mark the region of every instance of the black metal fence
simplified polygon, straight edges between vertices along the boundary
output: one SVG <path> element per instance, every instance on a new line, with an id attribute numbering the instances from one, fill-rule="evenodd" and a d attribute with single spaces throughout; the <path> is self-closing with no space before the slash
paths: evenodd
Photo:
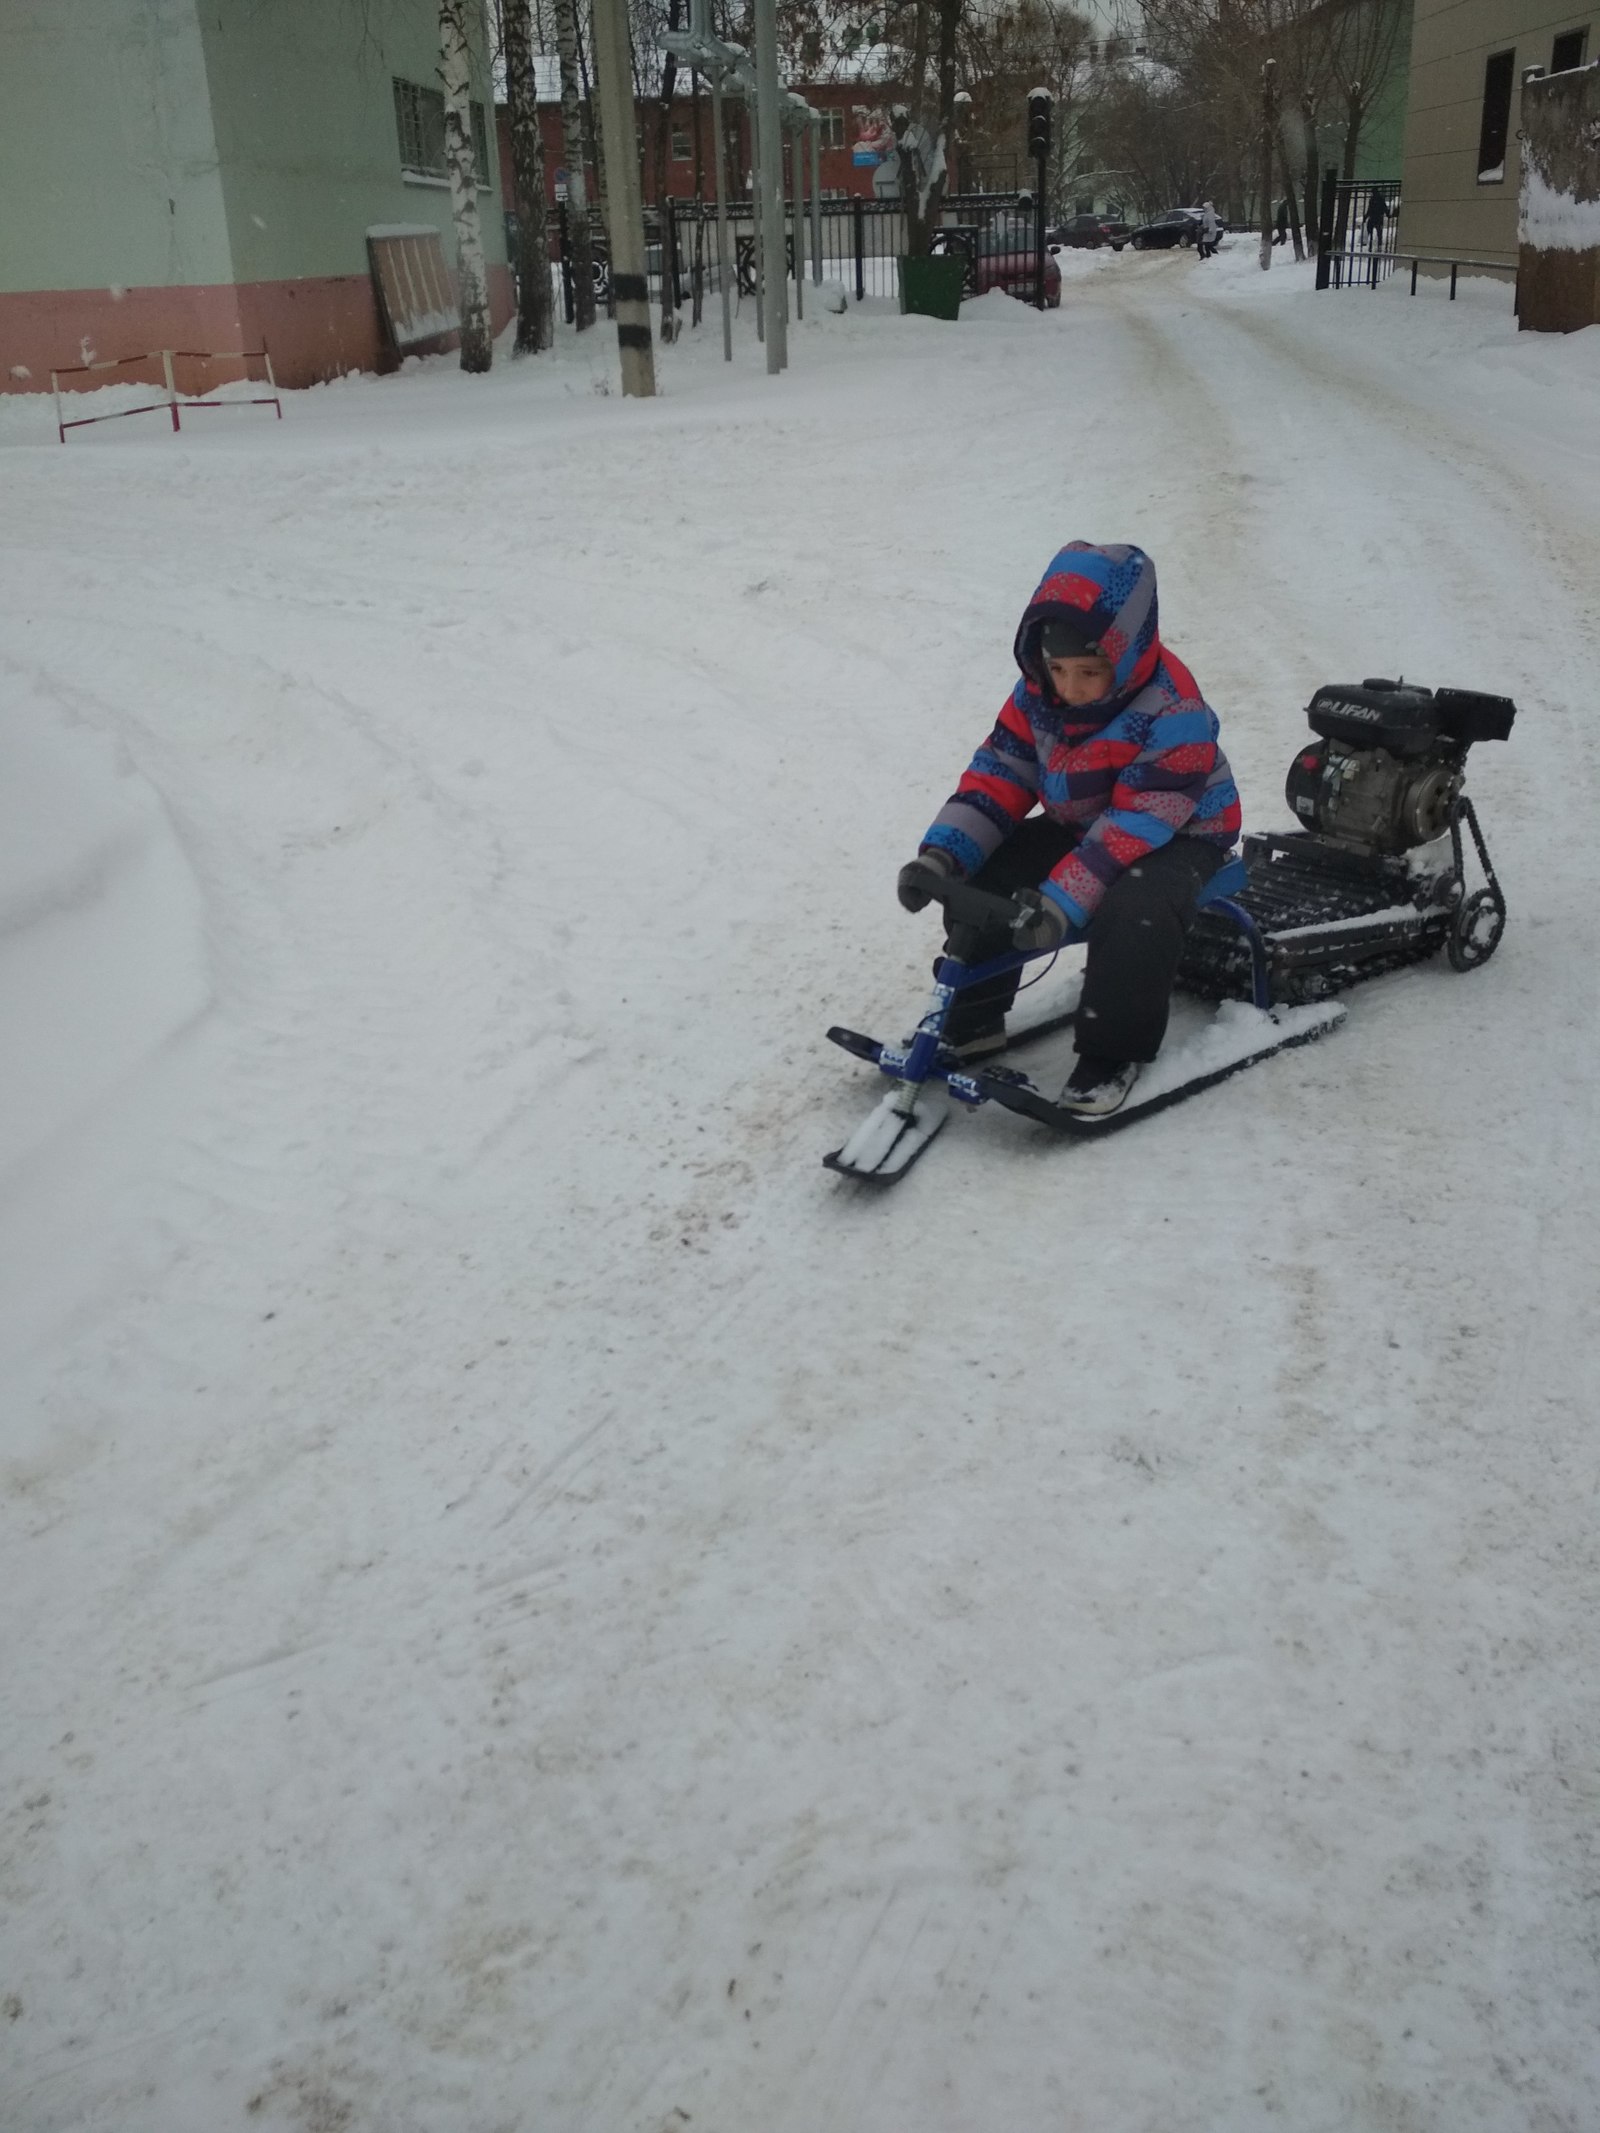
<path id="1" fill-rule="evenodd" d="M 1401 185 L 1399 179 L 1368 179 L 1342 182 L 1330 168 L 1323 179 L 1316 288 L 1376 287 L 1394 271 Z"/>
<path id="2" fill-rule="evenodd" d="M 786 205 L 787 272 L 792 280 L 797 256 L 803 256 L 807 284 L 813 281 L 820 257 L 820 278 L 842 283 L 855 300 L 898 295 L 897 259 L 907 248 L 907 216 L 900 202 L 858 198 L 823 198 L 817 205 L 815 222 L 809 201 L 798 233 L 793 203 Z M 716 204 L 687 198 L 644 211 L 650 300 L 683 309 L 720 291 Z M 1002 192 L 947 197 L 933 241 L 934 251 L 964 250 L 974 267 L 983 235 L 994 226 L 1024 213 L 1019 194 Z M 755 211 L 751 198 L 742 197 L 727 204 L 728 238 L 733 290 L 738 300 L 756 295 Z M 550 252 L 561 278 L 563 310 L 569 323 L 573 316 L 573 291 L 564 206 L 550 221 Z M 597 300 L 602 307 L 609 302 L 609 270 L 603 240 L 597 232 L 592 244 Z M 969 267 L 969 287 L 976 287 L 975 270 Z"/>

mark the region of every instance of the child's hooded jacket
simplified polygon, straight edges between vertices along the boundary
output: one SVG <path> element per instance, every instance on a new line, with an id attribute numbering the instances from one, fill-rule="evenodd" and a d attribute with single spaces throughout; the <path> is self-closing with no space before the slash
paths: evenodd
<path id="1" fill-rule="evenodd" d="M 1136 546 L 1070 542 L 1053 559 L 1019 624 L 1014 649 L 1021 676 L 992 731 L 927 834 L 921 847 L 943 850 L 964 877 L 975 873 L 1036 804 L 1056 821 L 1083 827 L 1083 837 L 1042 886 L 1078 929 L 1087 925 L 1108 888 L 1123 871 L 1179 833 L 1207 838 L 1227 850 L 1237 841 L 1241 801 L 1218 741 L 1218 722 L 1187 669 L 1159 641 L 1155 565 Z M 1086 619 L 1115 671 L 1109 697 L 1089 706 L 1067 707 L 1056 696 L 1039 648 L 1044 622 L 1069 613 L 1080 624 Z"/>

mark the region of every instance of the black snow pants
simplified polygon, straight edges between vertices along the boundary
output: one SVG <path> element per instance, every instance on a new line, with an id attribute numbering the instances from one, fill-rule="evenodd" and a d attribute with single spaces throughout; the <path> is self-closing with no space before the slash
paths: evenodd
<path id="1" fill-rule="evenodd" d="M 1078 1053 L 1099 1059 L 1146 1062 L 1155 1058 L 1165 1035 L 1171 996 L 1185 935 L 1194 917 L 1199 893 L 1227 856 L 1213 840 L 1180 834 L 1123 872 L 1106 892 L 1089 925 L 1084 986 L 1076 1026 Z M 972 878 L 972 885 L 1006 896 L 1023 887 L 1038 887 L 1082 837 L 1082 830 L 1041 815 L 1022 822 Z M 947 1039 L 956 1044 L 1005 1017 L 1025 973 L 1017 969 L 960 993 L 946 1028 Z M 983 939 L 973 961 L 1004 954 L 1011 944 L 1003 932 Z"/>

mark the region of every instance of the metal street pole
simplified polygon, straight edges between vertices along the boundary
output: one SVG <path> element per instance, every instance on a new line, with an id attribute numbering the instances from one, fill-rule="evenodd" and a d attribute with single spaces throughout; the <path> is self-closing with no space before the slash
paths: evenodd
<path id="1" fill-rule="evenodd" d="M 767 371 L 772 376 L 787 367 L 787 287 L 783 195 L 783 137 L 777 43 L 776 0 L 754 0 L 759 144 L 759 210 L 763 240 Z M 597 6 L 617 6 L 620 0 L 597 0 Z"/>
<path id="2" fill-rule="evenodd" d="M 719 72 L 712 77 L 712 92 L 717 213 L 718 264 L 725 361 L 732 361 L 730 269 L 726 201 L 726 138 L 723 119 L 722 76 Z"/>
<path id="3" fill-rule="evenodd" d="M 808 128 L 811 164 L 812 270 L 813 281 L 819 282 L 823 279 L 821 211 L 820 206 L 820 124 L 814 121 Z"/>
<path id="4" fill-rule="evenodd" d="M 752 206 L 752 245 L 756 291 L 756 321 L 758 341 L 764 346 L 766 339 L 766 304 L 765 233 L 761 169 L 760 125 L 758 108 L 747 99 L 751 142 L 750 169 L 750 191 Z"/>
<path id="5" fill-rule="evenodd" d="M 626 0 L 593 0 L 593 47 L 610 208 L 611 274 L 624 395 L 638 397 L 654 396 L 655 383 L 638 149 L 635 134 L 631 68 Z"/>

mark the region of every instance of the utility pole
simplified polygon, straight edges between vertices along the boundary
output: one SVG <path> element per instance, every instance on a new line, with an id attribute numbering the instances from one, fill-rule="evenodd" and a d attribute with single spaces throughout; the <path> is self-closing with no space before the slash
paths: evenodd
<path id="1" fill-rule="evenodd" d="M 624 395 L 634 397 L 652 397 L 656 390 L 649 313 L 647 271 L 626 0 L 593 0 L 593 42 L 608 191 L 611 276 Z"/>
<path id="2" fill-rule="evenodd" d="M 1035 164 L 1034 213 L 1035 288 L 1034 305 L 1042 312 L 1045 306 L 1045 238 L 1046 212 L 1045 195 L 1051 143 L 1053 99 L 1048 91 L 1041 87 L 1030 91 L 1028 98 L 1027 149 Z"/>
<path id="3" fill-rule="evenodd" d="M 1262 69 L 1262 97 L 1259 186 L 1261 219 L 1259 264 L 1263 270 L 1269 270 L 1272 262 L 1273 192 L 1273 144 L 1278 122 L 1278 98 L 1275 59 L 1267 58 Z"/>
<path id="4" fill-rule="evenodd" d="M 775 0 L 754 0 L 759 154 L 758 185 L 758 213 L 762 232 L 766 360 L 769 376 L 787 368 L 787 280 L 783 190 L 783 140 Z M 619 4 L 619 0 L 596 0 L 597 7 Z"/>

